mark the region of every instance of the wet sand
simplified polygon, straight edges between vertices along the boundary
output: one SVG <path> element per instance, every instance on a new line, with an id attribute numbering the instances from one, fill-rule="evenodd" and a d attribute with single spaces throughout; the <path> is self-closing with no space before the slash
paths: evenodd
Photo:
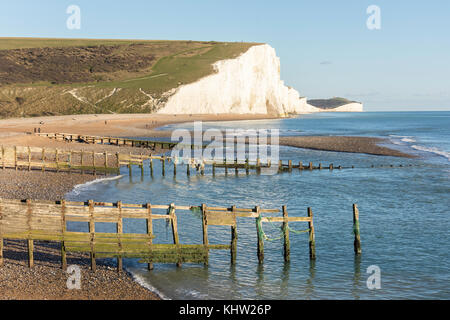
<path id="1" fill-rule="evenodd" d="M 387 141 L 378 138 L 364 137 L 338 136 L 298 136 L 296 137 L 280 137 L 280 145 L 316 150 L 331 151 L 339 152 L 360 153 L 382 156 L 389 156 L 413 158 L 414 156 L 392 149 L 378 145 Z"/>

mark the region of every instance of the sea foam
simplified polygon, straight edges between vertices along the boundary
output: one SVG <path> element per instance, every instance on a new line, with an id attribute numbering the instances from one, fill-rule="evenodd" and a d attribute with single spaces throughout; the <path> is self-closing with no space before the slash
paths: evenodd
<path id="1" fill-rule="evenodd" d="M 416 145 L 412 145 L 411 147 L 417 150 L 427 152 L 433 153 L 441 156 L 447 158 L 450 162 L 450 152 L 443 151 L 437 148 L 433 147 L 425 147 Z"/>
<path id="2" fill-rule="evenodd" d="M 70 193 L 77 195 L 81 193 L 81 191 L 93 185 L 104 182 L 108 181 L 112 181 L 120 179 L 125 176 L 124 175 L 120 175 L 118 176 L 110 177 L 97 179 L 81 184 L 74 186 L 74 187 Z"/>

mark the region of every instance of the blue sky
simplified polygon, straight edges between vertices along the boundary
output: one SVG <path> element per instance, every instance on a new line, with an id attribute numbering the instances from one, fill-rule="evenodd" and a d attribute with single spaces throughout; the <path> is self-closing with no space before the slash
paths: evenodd
<path id="1" fill-rule="evenodd" d="M 135 0 L 124 1 L 86 0 L 46 0 L 34 1 L 17 0 L 0 2 L 0 37 L 52 37 L 146 39 L 239 41 L 262 42 L 272 45 L 281 59 L 281 75 L 286 84 L 295 88 L 304 96 L 315 98 L 341 96 L 364 102 L 368 111 L 395 110 L 450 110 L 450 0 L 415 1 L 393 0 L 292 1 L 216 0 L 173 0 L 169 1 Z M 70 30 L 66 28 L 67 7 L 73 4 L 81 8 L 81 30 Z M 369 16 L 366 12 L 368 5 L 377 5 L 381 10 L 381 30 L 369 30 L 365 24 Z"/>

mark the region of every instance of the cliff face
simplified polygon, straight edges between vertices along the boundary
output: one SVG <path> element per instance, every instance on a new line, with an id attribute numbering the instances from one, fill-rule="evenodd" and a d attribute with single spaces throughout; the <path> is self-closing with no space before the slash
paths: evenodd
<path id="1" fill-rule="evenodd" d="M 317 112 L 321 110 L 306 103 L 306 98 L 302 98 L 297 91 L 284 85 L 284 83 L 280 78 L 280 61 L 272 47 L 268 45 L 260 45 L 252 47 L 238 58 L 219 61 L 214 64 L 216 73 L 201 79 L 197 82 L 179 87 L 175 93 L 169 98 L 167 102 L 158 112 L 164 114 L 195 114 L 228 113 L 253 114 L 271 114 L 284 116 L 290 113 L 302 113 Z"/>
<path id="2" fill-rule="evenodd" d="M 363 104 L 354 102 L 355 103 L 351 103 L 340 106 L 336 108 L 330 109 L 326 109 L 322 111 L 327 112 L 363 112 Z"/>
<path id="3" fill-rule="evenodd" d="M 308 101 L 294 89 L 286 86 L 280 78 L 280 60 L 272 47 L 266 44 L 175 41 L 148 41 L 141 43 L 118 43 L 93 46 L 83 40 L 84 47 L 72 47 L 76 44 L 68 40 L 68 47 L 3 50 L 0 56 L 0 117 L 103 113 L 151 113 L 174 114 L 268 114 L 277 116 L 326 111 L 357 112 L 362 110 L 362 104 L 342 98 L 325 99 Z M 4 57 L 13 57 L 14 72 L 9 72 L 10 61 Z M 77 74 L 71 61 L 84 71 Z M 37 45 L 44 46 L 48 41 L 41 43 L 39 39 Z M 69 72 L 63 67 L 70 63 Z M 145 63 L 141 62 L 141 57 L 146 57 Z M 3 43 L 0 38 L 0 50 Z M 98 82 L 91 82 L 98 77 Z"/>

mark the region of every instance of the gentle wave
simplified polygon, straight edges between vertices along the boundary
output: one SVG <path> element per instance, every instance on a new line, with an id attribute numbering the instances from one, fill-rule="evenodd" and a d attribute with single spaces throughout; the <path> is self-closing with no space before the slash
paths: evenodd
<path id="1" fill-rule="evenodd" d="M 81 184 L 74 186 L 74 187 L 70 193 L 74 193 L 72 194 L 77 195 L 84 189 L 88 187 L 99 183 L 121 179 L 125 175 L 119 175 L 119 176 L 104 178 L 97 179 Z"/>
<path id="2" fill-rule="evenodd" d="M 163 300 L 172 300 L 166 296 L 154 287 L 142 276 L 138 274 L 134 273 L 126 268 L 124 269 L 132 276 L 133 280 L 141 286 L 157 295 L 157 296 Z"/>
<path id="3" fill-rule="evenodd" d="M 433 153 L 444 157 L 448 159 L 450 162 L 450 152 L 443 151 L 437 148 L 433 147 L 425 147 L 416 145 L 412 145 L 411 147 L 417 150 L 427 152 Z"/>
<path id="4" fill-rule="evenodd" d="M 392 143 L 396 144 L 397 145 L 404 145 L 404 143 L 413 143 L 417 142 L 414 138 L 413 136 L 404 136 L 394 135 L 390 135 Z M 401 142 L 397 141 L 400 140 Z"/>

